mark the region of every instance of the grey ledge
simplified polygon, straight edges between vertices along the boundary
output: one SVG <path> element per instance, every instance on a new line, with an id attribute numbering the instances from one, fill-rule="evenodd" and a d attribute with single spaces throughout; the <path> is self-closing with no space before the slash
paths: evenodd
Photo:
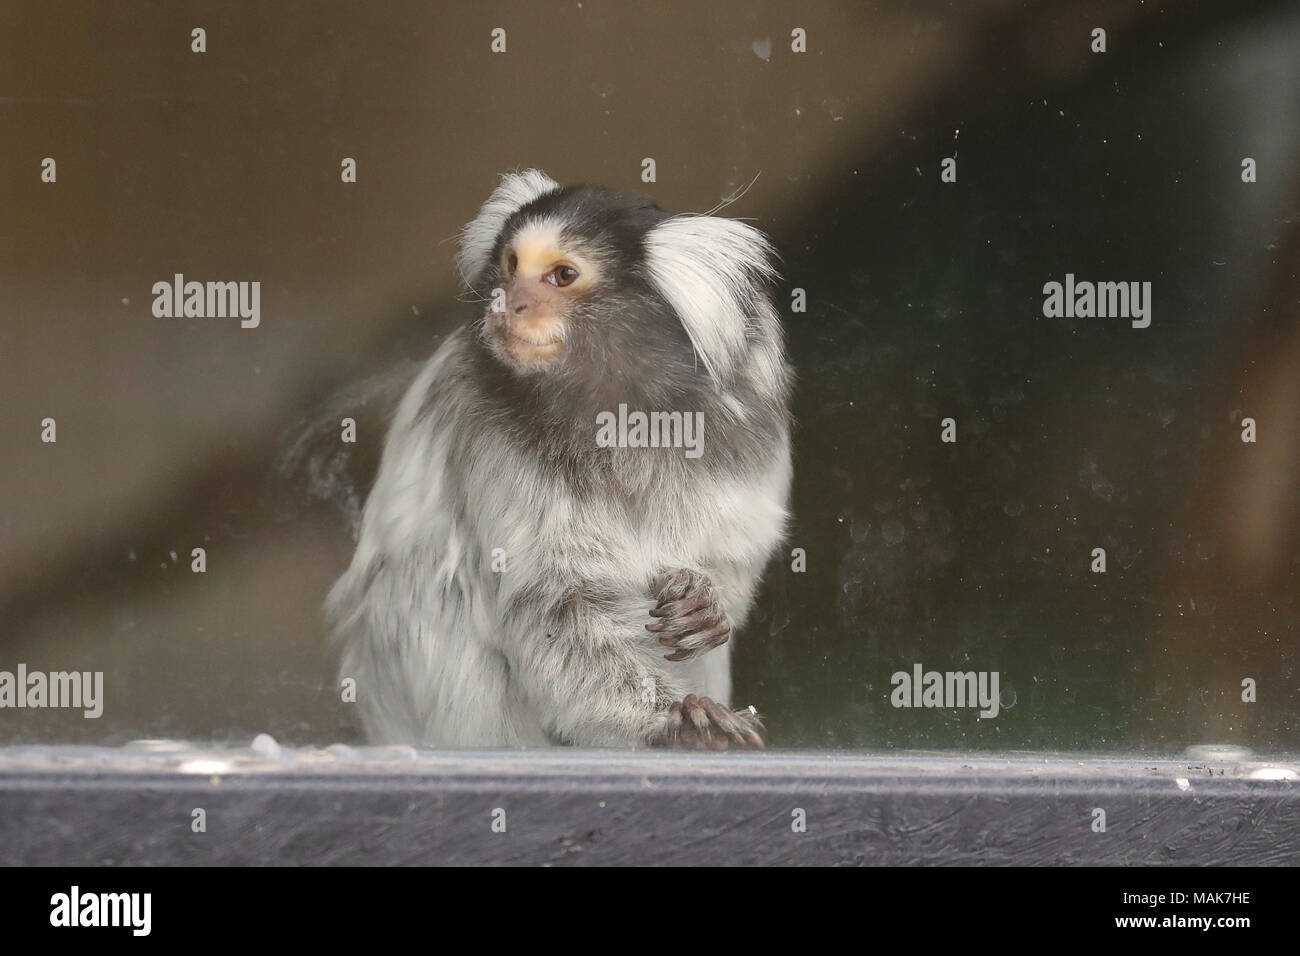
<path id="1" fill-rule="evenodd" d="M 1206 745 L 1179 758 L 1074 754 L 829 753 L 781 752 L 702 754 L 669 752 L 548 750 L 487 753 L 363 747 L 291 748 L 261 734 L 249 747 L 216 747 L 177 741 L 138 741 L 121 748 L 14 746 L 0 749 L 0 863 L 7 865 L 475 865 L 479 864 L 882 865 L 1293 865 L 1300 862 L 1300 757 L 1256 757 L 1246 750 Z M 1094 830 L 1099 810 L 1105 813 L 1105 832 Z M 199 808 L 207 830 L 193 831 Z M 794 832 L 799 817 L 806 818 L 806 832 Z"/>

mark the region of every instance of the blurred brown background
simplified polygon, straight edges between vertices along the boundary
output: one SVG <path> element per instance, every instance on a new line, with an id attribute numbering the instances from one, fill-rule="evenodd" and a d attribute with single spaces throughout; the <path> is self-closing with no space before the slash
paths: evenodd
<path id="1" fill-rule="evenodd" d="M 1020 701 L 1040 717 L 1000 738 L 978 726 L 885 724 L 889 673 L 918 659 L 939 667 L 1007 667 L 1006 631 L 1019 619 L 1025 640 L 1071 645 L 1090 599 L 989 623 L 979 637 L 1004 650 L 970 661 L 953 626 L 950 660 L 931 646 L 895 649 L 877 666 L 856 655 L 882 651 L 864 621 L 902 636 L 935 609 L 908 605 L 908 594 L 986 562 L 990 537 L 951 506 L 945 530 L 917 518 L 901 449 L 932 441 L 931 422 L 971 402 L 969 421 L 1017 404 L 1026 434 L 1069 433 L 1071 391 L 1057 374 L 940 387 L 907 348 L 864 358 L 854 349 L 908 335 L 947 310 L 963 317 L 935 337 L 967 352 L 974 378 L 1008 372 L 1007 356 L 982 350 L 1002 333 L 1024 346 L 1043 282 L 1089 262 L 1089 252 L 1030 269 L 1025 257 L 1047 240 L 1022 228 L 1025 251 L 983 261 L 990 222 L 1022 218 L 1103 247 L 1087 211 L 1117 189 L 1119 222 L 1165 220 L 1172 232 L 1153 239 L 1191 277 L 1214 271 L 1214 249 L 1178 245 L 1189 232 L 1254 250 L 1213 277 L 1217 308 L 1166 273 L 1114 264 L 1099 278 L 1158 280 L 1155 329 L 1204 361 L 1237 342 L 1242 360 L 1176 377 L 1178 393 L 1239 395 L 1246 377 L 1269 410 L 1267 465 L 1169 462 L 1186 486 L 1151 485 L 1183 528 L 1230 502 L 1274 496 L 1246 537 L 1203 574 L 1270 618 L 1235 619 L 1241 642 L 1273 623 L 1270 668 L 1288 675 L 1288 691 L 1246 741 L 1275 748 L 1294 738 L 1297 683 L 1293 670 L 1297 378 L 1295 247 L 1297 128 L 1295 17 L 1280 3 L 627 3 L 0 3 L 0 502 L 0 668 L 106 670 L 106 715 L 97 722 L 58 712 L 0 712 L 0 740 L 121 741 L 144 735 L 242 739 L 260 730 L 297 743 L 356 738 L 347 710 L 337 704 L 318 606 L 351 552 L 342 503 L 363 494 L 382 436 L 385 375 L 426 354 L 473 309 L 457 302 L 453 239 L 505 170 L 536 165 L 560 180 L 648 191 L 666 208 L 704 211 L 759 178 L 727 213 L 750 218 L 778 239 L 789 286 L 808 286 L 815 307 L 790 321 L 802 381 L 798 543 L 816 554 L 808 582 L 775 581 L 741 660 L 739 694 L 775 712 L 774 740 L 789 745 L 1130 746 L 1233 737 L 1231 665 L 1220 683 L 1175 668 L 1155 698 L 1114 686 L 1082 711 L 1032 687 L 1103 674 L 1095 660 L 1043 657 L 1044 671 L 1019 676 Z M 1131 533 L 1115 545 L 1147 568 L 1115 602 L 1133 609 L 1133 657 L 1162 656 L 1161 620 L 1191 587 L 1181 565 Z M 179 272 L 194 280 L 261 280 L 261 328 L 241 330 L 237 319 L 154 318 L 150 286 Z M 357 453 L 281 474 L 276 460 L 341 408 L 362 422 Z M 1172 214 L 1194 200 L 1119 181 L 1137 167 L 1176 181 L 1183 159 L 1216 213 Z M 908 578 L 869 569 L 911 566 L 880 541 L 889 512 L 940 556 Z M 931 240 L 900 241 L 889 219 L 912 204 L 929 228 L 965 243 L 917 273 Z M 1142 161 L 1117 160 L 1102 117 L 1148 122 Z M 1069 366 L 1085 384 L 1116 380 L 1091 343 L 1114 327 L 1088 330 Z M 908 385 L 858 396 L 884 361 L 929 393 L 925 401 L 900 400 Z M 915 432 L 894 446 L 835 411 L 848 407 Z M 1009 549 L 1071 530 L 1029 502 L 1039 529 L 1006 531 Z M 879 474 L 898 504 L 834 476 L 836 467 Z M 1212 317 L 1212 330 L 1174 332 L 1173 302 Z M 957 152 L 961 201 L 940 192 L 938 160 Z M 1184 637 L 1212 675 L 1221 634 Z M 1262 182 L 1245 192 L 1234 178 L 1241 154 L 1259 157 Z M 1200 428 L 1179 398 L 1152 396 L 1152 413 L 1178 408 L 1178 427 Z M 1018 577 L 1009 591 L 1028 606 L 1043 594 L 1037 579 Z M 1121 459 L 1131 437 L 1119 424 L 1097 445 Z M 1238 397 L 1204 412 L 1222 435 Z M 942 585 L 950 620 L 961 619 L 965 592 Z M 1042 197 L 1057 191 L 1080 206 L 1065 220 Z M 981 183 L 978 163 L 993 164 L 997 144 L 1005 179 Z M 1019 301 L 992 283 L 1001 270 L 1028 291 Z M 1185 543 L 1231 542 L 1239 521 Z M 1089 53 L 1092 27 L 1107 27 L 1110 53 Z M 1033 136 L 1055 136 L 1066 154 L 1044 158 Z M 189 552 L 207 548 L 208 573 L 190 573 Z M 1060 454 L 1068 482 L 1089 452 Z M 791 28 L 807 30 L 808 53 L 790 53 Z M 342 158 L 357 159 L 359 182 L 340 183 Z M 506 28 L 508 53 L 489 52 L 492 28 Z M 39 442 L 44 417 L 57 419 L 58 444 Z M 58 184 L 38 180 L 45 156 L 57 159 Z M 1140 407 L 1153 379 L 1139 372 L 1131 394 Z M 207 53 L 191 53 L 191 28 L 207 30 Z M 640 182 L 642 158 L 656 159 L 658 182 Z M 819 363 L 833 354 L 860 363 L 832 371 Z M 1215 596 L 1223 621 L 1235 614 L 1230 594 Z M 869 443 L 847 456 L 836 435 Z M 964 297 L 952 269 L 982 298 Z M 1135 478 L 1150 466 L 1129 455 Z"/>

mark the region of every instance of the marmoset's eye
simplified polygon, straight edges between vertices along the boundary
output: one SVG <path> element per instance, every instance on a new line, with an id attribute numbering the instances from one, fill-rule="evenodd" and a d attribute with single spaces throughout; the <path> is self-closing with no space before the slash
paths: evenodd
<path id="1" fill-rule="evenodd" d="M 579 272 L 573 267 L 566 265 L 562 265 L 554 268 L 547 276 L 547 280 L 558 287 L 565 287 L 571 285 L 579 276 Z"/>

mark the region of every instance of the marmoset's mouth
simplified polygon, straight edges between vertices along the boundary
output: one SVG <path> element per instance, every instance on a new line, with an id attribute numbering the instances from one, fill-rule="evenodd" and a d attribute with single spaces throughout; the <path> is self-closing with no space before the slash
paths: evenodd
<path id="1" fill-rule="evenodd" d="M 507 334 L 510 339 L 519 344 L 536 347 L 555 346 L 563 346 L 563 338 L 553 335 L 542 335 L 522 333 L 513 329 L 508 329 Z"/>
<path id="2" fill-rule="evenodd" d="M 523 368 L 539 368 L 547 365 L 564 351 L 565 344 L 562 338 L 551 335 L 532 335 L 522 334 L 508 328 L 498 338 L 498 349 L 510 360 Z"/>

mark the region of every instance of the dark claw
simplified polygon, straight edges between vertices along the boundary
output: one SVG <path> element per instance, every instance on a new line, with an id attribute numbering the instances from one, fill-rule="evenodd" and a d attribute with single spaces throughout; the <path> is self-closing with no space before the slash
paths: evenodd
<path id="1" fill-rule="evenodd" d="M 739 712 L 732 711 L 709 698 L 687 695 L 684 699 L 671 705 L 663 729 L 649 741 L 652 745 L 698 749 L 725 750 L 733 745 L 763 749 L 762 724 L 751 707 Z"/>
<path id="2" fill-rule="evenodd" d="M 683 661 L 725 643 L 729 639 L 730 625 L 717 600 L 710 581 L 702 574 L 686 570 L 680 570 L 655 579 L 654 591 L 660 602 L 649 613 L 656 621 L 646 625 L 647 631 L 660 635 L 659 644 L 673 649 L 673 653 L 664 656 L 668 661 Z"/>

